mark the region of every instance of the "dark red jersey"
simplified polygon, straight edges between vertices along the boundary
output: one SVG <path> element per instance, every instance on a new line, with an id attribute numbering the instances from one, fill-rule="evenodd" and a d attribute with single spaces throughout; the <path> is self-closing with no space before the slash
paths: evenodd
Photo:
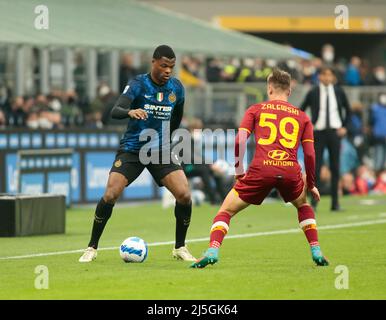
<path id="1" fill-rule="evenodd" d="M 268 176 L 281 175 L 295 171 L 300 172 L 300 166 L 297 161 L 297 154 L 300 144 L 302 144 L 305 156 L 305 163 L 307 178 L 307 185 L 309 189 L 313 188 L 315 183 L 315 155 L 313 141 L 313 127 L 309 118 L 304 112 L 287 102 L 280 100 L 273 100 L 253 105 L 248 108 L 240 125 L 239 132 L 236 138 L 235 150 L 236 162 L 236 173 L 240 171 L 242 162 L 236 160 L 242 159 L 245 149 L 245 142 L 250 134 L 254 132 L 256 144 L 255 154 L 247 172 Z"/>

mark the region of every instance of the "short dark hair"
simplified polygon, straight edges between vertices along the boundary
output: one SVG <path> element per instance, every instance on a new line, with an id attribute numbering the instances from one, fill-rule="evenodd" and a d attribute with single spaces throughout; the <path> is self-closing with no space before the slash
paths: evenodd
<path id="1" fill-rule="evenodd" d="M 328 71 L 329 71 L 334 75 L 336 75 L 335 69 L 334 68 L 330 66 L 325 65 L 321 67 L 319 71 L 319 74 L 322 74 Z"/>
<path id="2" fill-rule="evenodd" d="M 291 75 L 287 72 L 277 68 L 274 68 L 271 74 L 268 76 L 267 81 L 268 83 L 273 85 L 275 89 L 279 89 L 283 91 L 290 89 L 291 83 Z"/>
<path id="3" fill-rule="evenodd" d="M 172 48 L 166 45 L 159 45 L 155 50 L 153 54 L 153 58 L 157 60 L 163 58 L 161 57 L 165 57 L 169 59 L 173 59 L 176 57 L 174 52 Z"/>

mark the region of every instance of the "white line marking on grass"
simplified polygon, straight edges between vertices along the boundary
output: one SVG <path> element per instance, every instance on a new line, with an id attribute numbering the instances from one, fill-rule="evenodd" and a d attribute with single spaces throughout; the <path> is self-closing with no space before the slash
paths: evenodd
<path id="1" fill-rule="evenodd" d="M 229 239 L 248 238 L 253 237 L 274 235 L 283 234 L 287 234 L 301 232 L 300 228 L 289 229 L 272 231 L 252 233 L 232 235 L 228 235 L 225 239 Z M 386 219 L 378 219 L 376 220 L 370 220 L 358 222 L 341 224 L 334 225 L 318 226 L 318 230 L 327 230 L 344 228 L 355 227 L 378 224 L 386 224 Z M 76 249 L 78 250 L 61 251 L 55 252 L 41 253 L 26 255 L 15 256 L 5 257 L 0 257 L 0 260 L 5 260 L 20 259 L 40 257 L 58 255 L 71 254 L 76 253 L 80 253 L 84 251 L 84 249 Z M 156 246 L 169 245 L 174 244 L 174 241 L 166 241 L 162 242 L 157 242 L 149 243 L 148 246 Z M 204 238 L 198 238 L 186 240 L 187 243 L 191 243 L 209 241 L 209 236 Z M 106 247 L 104 248 L 99 248 L 98 251 L 117 250 L 120 247 Z"/>

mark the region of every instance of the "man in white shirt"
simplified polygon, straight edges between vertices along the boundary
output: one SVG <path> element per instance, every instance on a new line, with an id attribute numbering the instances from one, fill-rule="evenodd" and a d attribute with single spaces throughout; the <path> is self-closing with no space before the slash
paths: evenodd
<path id="1" fill-rule="evenodd" d="M 332 199 L 331 208 L 332 211 L 340 211 L 338 196 L 338 191 L 340 159 L 341 138 L 344 137 L 347 131 L 346 126 L 350 116 L 350 106 L 347 98 L 344 92 L 339 86 L 335 85 L 336 78 L 333 69 L 329 67 L 324 67 L 320 70 L 319 77 L 320 84 L 312 88 L 308 93 L 300 108 L 304 111 L 309 107 L 311 111 L 311 119 L 314 126 L 315 151 L 316 159 L 316 181 L 317 187 L 320 187 L 320 170 L 323 163 L 323 153 L 325 148 L 328 148 L 331 174 L 331 195 Z M 316 203 L 312 203 L 315 208 Z"/>

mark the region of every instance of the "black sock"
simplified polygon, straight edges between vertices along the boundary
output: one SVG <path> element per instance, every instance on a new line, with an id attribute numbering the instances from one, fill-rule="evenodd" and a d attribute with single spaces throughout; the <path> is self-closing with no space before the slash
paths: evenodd
<path id="1" fill-rule="evenodd" d="M 92 231 L 91 238 L 88 246 L 97 249 L 99 241 L 104 229 L 107 222 L 111 216 L 113 207 L 114 207 L 114 204 L 110 204 L 105 202 L 103 198 L 101 198 L 97 205 L 95 213 Z"/>
<path id="2" fill-rule="evenodd" d="M 175 207 L 176 227 L 176 235 L 175 248 L 179 248 L 180 247 L 185 246 L 185 240 L 190 221 L 192 209 L 192 203 L 186 204 L 181 204 L 177 202 L 176 203 Z"/>

